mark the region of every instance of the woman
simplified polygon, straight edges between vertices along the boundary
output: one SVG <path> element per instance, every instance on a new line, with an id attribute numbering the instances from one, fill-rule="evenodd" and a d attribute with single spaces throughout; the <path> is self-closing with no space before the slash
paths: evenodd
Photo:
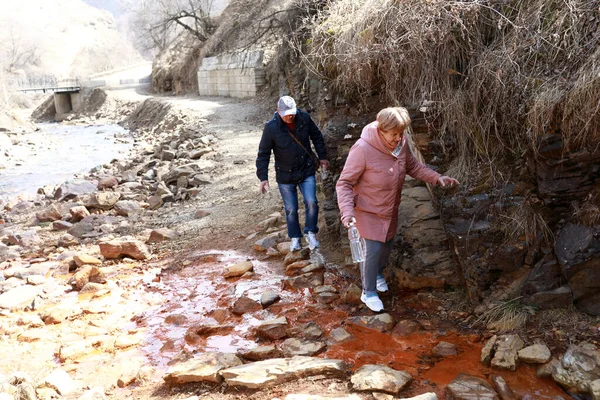
<path id="1" fill-rule="evenodd" d="M 441 175 L 417 161 L 411 152 L 406 138 L 403 134 L 411 121 L 407 110 L 402 107 L 391 107 L 380 110 L 375 121 L 367 125 L 363 130 L 360 138 L 351 149 L 340 177 L 336 185 L 337 196 L 343 225 L 347 228 L 354 221 L 366 244 L 366 260 L 360 264 L 362 284 L 361 300 L 372 311 L 379 312 L 383 310 L 383 304 L 376 292 L 386 292 L 388 287 L 382 272 L 389 258 L 398 221 L 398 208 L 400 204 L 402 188 L 406 174 L 433 185 L 452 186 L 459 183 L 456 179 Z"/>

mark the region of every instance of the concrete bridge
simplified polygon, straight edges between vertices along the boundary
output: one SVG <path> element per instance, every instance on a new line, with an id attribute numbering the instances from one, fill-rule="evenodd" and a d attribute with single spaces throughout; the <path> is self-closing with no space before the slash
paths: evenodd
<path id="1" fill-rule="evenodd" d="M 145 62 L 90 76 L 86 78 L 58 78 L 54 75 L 30 76 L 25 78 L 13 79 L 8 81 L 9 90 L 24 93 L 53 93 L 57 117 L 72 112 L 78 112 L 81 108 L 83 95 L 92 89 L 98 87 L 114 89 L 139 86 L 151 83 L 151 63 Z"/>

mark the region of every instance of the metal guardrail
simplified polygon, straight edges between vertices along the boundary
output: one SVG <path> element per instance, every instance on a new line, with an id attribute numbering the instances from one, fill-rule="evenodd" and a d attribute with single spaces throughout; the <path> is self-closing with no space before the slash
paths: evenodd
<path id="1" fill-rule="evenodd" d="M 10 79 L 6 82 L 10 91 L 31 92 L 75 92 L 80 90 L 84 87 L 91 88 L 95 87 L 108 86 L 132 85 L 141 84 L 148 84 L 152 82 L 151 76 L 146 77 L 139 79 L 102 80 L 98 79 L 92 80 L 83 80 L 79 78 L 58 78 L 52 75 L 45 75 L 14 79 Z"/>

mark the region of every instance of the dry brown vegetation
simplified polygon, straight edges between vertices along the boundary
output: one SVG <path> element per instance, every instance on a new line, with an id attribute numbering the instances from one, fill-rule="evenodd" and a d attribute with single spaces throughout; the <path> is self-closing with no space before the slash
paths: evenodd
<path id="1" fill-rule="evenodd" d="M 600 135 L 600 2 L 589 0 L 559 0 L 458 1 L 434 0 L 419 2 L 404 0 L 337 0 L 321 13 L 305 21 L 310 33 L 301 46 L 305 65 L 315 73 L 332 81 L 337 91 L 359 102 L 366 102 L 376 94 L 391 103 L 417 107 L 427 102 L 435 111 L 433 116 L 442 138 L 456 149 L 460 163 L 458 170 L 467 171 L 476 163 L 494 165 L 502 158 L 520 159 L 530 147 L 535 150 L 538 139 L 548 133 L 560 133 L 571 148 L 598 145 Z"/>

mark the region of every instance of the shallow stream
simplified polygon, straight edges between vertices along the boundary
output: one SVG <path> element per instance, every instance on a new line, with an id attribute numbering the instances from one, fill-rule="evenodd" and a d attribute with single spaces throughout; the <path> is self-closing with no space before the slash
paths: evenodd
<path id="1" fill-rule="evenodd" d="M 6 199 L 22 194 L 35 194 L 40 187 L 52 184 L 59 184 L 71 178 L 76 174 L 87 172 L 92 168 L 109 162 L 113 159 L 125 157 L 132 145 L 132 141 L 128 135 L 128 131 L 118 125 L 82 126 L 73 126 L 58 124 L 38 124 L 40 130 L 22 135 L 12 139 L 14 144 L 10 151 L 11 158 L 7 158 L 3 153 L 2 164 L 6 167 L 0 170 L 0 197 Z"/>

